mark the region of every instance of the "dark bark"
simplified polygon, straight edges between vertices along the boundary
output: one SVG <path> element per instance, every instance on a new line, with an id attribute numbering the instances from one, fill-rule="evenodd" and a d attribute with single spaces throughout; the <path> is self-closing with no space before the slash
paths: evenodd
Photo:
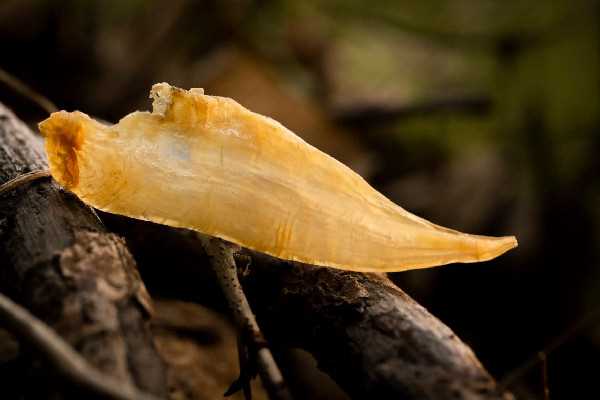
<path id="1" fill-rule="evenodd" d="M 317 360 L 321 369 L 329 374 L 352 398 L 437 399 L 511 399 L 511 395 L 502 391 L 478 360 L 472 350 L 446 326 L 382 275 L 354 273 L 284 261 L 243 249 L 236 258 L 243 270 L 242 279 L 248 298 L 269 341 L 274 346 L 300 347 L 310 352 Z M 207 302 L 216 301 L 209 287 L 214 281 L 201 245 L 189 232 L 109 215 L 102 215 L 108 224 L 126 237 L 149 285 L 164 294 Z M 169 266 L 169 274 L 164 273 L 165 265 Z"/>
<path id="2" fill-rule="evenodd" d="M 93 365 L 105 373 L 157 395 L 166 396 L 166 379 L 163 365 L 155 349 L 152 336 L 149 329 L 150 299 L 136 269 L 136 265 L 122 240 L 107 231 L 93 211 L 47 178 L 30 183 L 0 196 L 0 289 L 27 308 L 59 333 Z M 40 140 L 8 110 L 0 104 L 0 182 L 5 182 L 20 174 L 47 167 Z"/>
<path id="3" fill-rule="evenodd" d="M 384 275 L 355 273 L 326 268 L 287 262 L 252 252 L 253 263 L 246 274 L 245 285 L 262 326 L 270 335 L 288 340 L 290 344 L 307 350 L 317 359 L 320 368 L 327 373 L 354 398 L 442 399 L 507 399 L 512 397 L 502 392 L 468 346 L 464 343 L 445 325 L 396 286 Z"/>

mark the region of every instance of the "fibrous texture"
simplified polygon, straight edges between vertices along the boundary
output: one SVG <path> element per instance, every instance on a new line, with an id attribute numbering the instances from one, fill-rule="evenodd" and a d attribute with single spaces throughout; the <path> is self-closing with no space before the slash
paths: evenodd
<path id="1" fill-rule="evenodd" d="M 133 112 L 114 125 L 104 125 L 79 112 L 57 112 L 41 123 L 39 128 L 45 137 L 51 173 L 56 180 L 87 203 L 101 210 L 176 227 L 184 227 L 222 238 L 280 258 L 356 271 L 397 271 L 441 265 L 456 262 L 475 262 L 491 259 L 518 245 L 514 237 L 490 237 L 465 234 L 435 225 L 404 210 L 374 189 L 356 173 L 338 161 L 308 144 L 276 121 L 248 110 L 231 99 L 205 95 L 201 89 L 183 90 L 161 82 L 152 87 L 153 112 Z"/>

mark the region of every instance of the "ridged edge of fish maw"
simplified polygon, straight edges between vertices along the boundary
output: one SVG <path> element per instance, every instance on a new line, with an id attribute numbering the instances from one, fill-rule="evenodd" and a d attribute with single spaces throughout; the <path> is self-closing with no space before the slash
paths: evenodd
<path id="1" fill-rule="evenodd" d="M 38 126 L 42 135 L 46 138 L 45 145 L 51 173 L 54 178 L 64 187 L 71 190 L 75 188 L 79 182 L 79 172 L 78 153 L 81 149 L 83 144 L 85 135 L 80 113 L 79 112 L 71 113 L 64 111 L 60 111 L 51 114 L 51 116 L 44 121 L 40 122 Z"/>

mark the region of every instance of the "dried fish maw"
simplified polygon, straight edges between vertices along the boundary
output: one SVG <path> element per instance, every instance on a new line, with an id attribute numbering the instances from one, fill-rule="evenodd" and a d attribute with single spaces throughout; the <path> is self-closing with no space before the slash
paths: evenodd
<path id="1" fill-rule="evenodd" d="M 153 112 L 135 112 L 126 116 L 117 125 L 104 125 L 79 112 L 69 113 L 63 111 L 53 114 L 39 125 L 45 137 L 51 172 L 55 179 L 90 205 L 105 211 L 177 227 L 184 227 L 222 238 L 280 258 L 356 271 L 399 271 L 458 262 L 477 262 L 493 258 L 518 245 L 514 237 L 491 237 L 470 235 L 437 226 L 404 210 L 379 193 L 349 168 L 305 142 L 276 121 L 249 111 L 231 99 L 204 95 L 201 89 L 183 90 L 161 82 L 152 87 Z"/>

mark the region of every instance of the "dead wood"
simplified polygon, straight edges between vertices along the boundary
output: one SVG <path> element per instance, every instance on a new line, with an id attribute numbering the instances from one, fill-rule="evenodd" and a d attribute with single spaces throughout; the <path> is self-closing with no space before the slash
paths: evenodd
<path id="1" fill-rule="evenodd" d="M 511 395 L 502 391 L 478 360 L 472 350 L 445 325 L 382 275 L 354 273 L 284 261 L 243 249 L 238 255 L 238 265 L 249 265 L 242 274 L 244 290 L 271 345 L 303 348 L 315 357 L 321 369 L 330 375 L 352 398 L 437 399 L 462 399 L 477 400 L 512 399 Z M 210 286 L 214 281 L 207 256 L 193 233 L 139 221 L 103 214 L 109 226 L 126 237 L 149 285 L 167 296 L 171 295 L 210 303 L 215 295 Z M 169 275 L 158 273 L 169 267 Z"/>
<path id="2" fill-rule="evenodd" d="M 141 391 L 133 386 L 102 373 L 92 366 L 53 330 L 22 307 L 4 295 L 0 293 L 0 319 L 5 327 L 17 335 L 21 342 L 36 350 L 55 369 L 56 373 L 60 374 L 76 386 L 84 388 L 89 392 L 104 398 L 114 400 L 160 400 L 157 397 Z"/>
<path id="3" fill-rule="evenodd" d="M 290 345 L 300 347 L 310 352 L 317 360 L 321 369 L 327 373 L 354 398 L 443 399 L 510 399 L 510 395 L 501 391 L 470 348 L 445 325 L 396 286 L 384 275 L 355 273 L 326 268 L 287 262 L 252 252 L 252 263 L 245 280 L 245 287 L 265 331 L 278 338 L 286 338 Z"/>
<path id="4" fill-rule="evenodd" d="M 41 179 L 3 194 L 0 198 L 0 290 L 28 309 L 62 336 L 90 363 L 101 371 L 119 380 L 160 396 L 166 396 L 166 379 L 163 365 L 155 349 L 148 323 L 151 307 L 150 299 L 136 269 L 135 263 L 121 239 L 108 233 L 94 212 L 74 197 L 61 189 L 49 179 Z M 0 182 L 5 182 L 21 174 L 47 168 L 40 140 L 6 108 L 0 104 Z"/>
<path id="5" fill-rule="evenodd" d="M 238 345 L 241 361 L 247 358 L 253 359 L 249 362 L 240 362 L 240 377 L 226 393 L 232 393 L 238 390 L 238 384 L 244 392 L 245 398 L 251 398 L 249 379 L 256 369 L 261 378 L 263 385 L 269 394 L 269 398 L 273 400 L 290 400 L 291 396 L 278 366 L 265 340 L 240 283 L 234 254 L 237 247 L 223 240 L 205 235 L 197 234 L 205 253 L 209 256 L 211 265 L 228 304 L 232 318 L 237 327 L 240 338 Z M 250 355 L 246 357 L 244 347 L 248 348 Z"/>

